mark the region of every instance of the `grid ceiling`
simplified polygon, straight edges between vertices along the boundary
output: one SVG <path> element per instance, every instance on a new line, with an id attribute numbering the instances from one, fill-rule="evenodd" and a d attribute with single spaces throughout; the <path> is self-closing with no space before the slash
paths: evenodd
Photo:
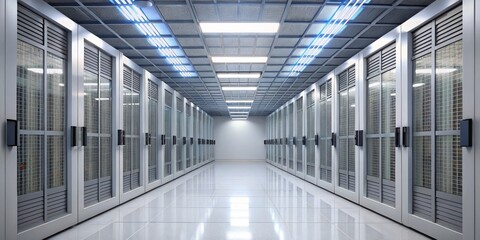
<path id="1" fill-rule="evenodd" d="M 357 17 L 348 23 L 346 28 L 334 38 L 302 73 L 295 77 L 287 77 L 291 69 L 322 27 L 328 20 L 325 15 L 329 8 L 339 5 L 340 0 L 166 0 L 153 0 L 154 6 L 143 10 L 159 30 L 172 33 L 163 35 L 185 62 L 191 62 L 199 77 L 183 78 L 147 40 L 144 35 L 107 0 L 45 0 L 70 18 L 124 53 L 129 58 L 156 76 L 211 115 L 228 115 L 226 100 L 237 99 L 255 99 L 249 115 L 266 116 L 374 41 L 402 23 L 434 1 L 432 0 L 371 0 Z M 280 22 L 280 28 L 276 34 L 205 34 L 200 31 L 199 22 Z M 268 56 L 267 64 L 219 64 L 211 62 L 210 56 Z M 262 72 L 260 79 L 217 79 L 216 72 L 244 72 Z M 221 90 L 221 86 L 258 86 L 257 92 L 227 92 Z"/>

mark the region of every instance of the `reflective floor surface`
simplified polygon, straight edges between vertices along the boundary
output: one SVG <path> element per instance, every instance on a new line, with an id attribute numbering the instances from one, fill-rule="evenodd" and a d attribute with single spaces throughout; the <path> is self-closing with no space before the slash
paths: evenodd
<path id="1" fill-rule="evenodd" d="M 243 162 L 239 161 L 221 162 L 216 161 L 133 200 L 56 235 L 52 239 L 171 239 L 317 239 L 427 239 L 424 236 L 403 226 L 291 175 L 263 162 Z"/>

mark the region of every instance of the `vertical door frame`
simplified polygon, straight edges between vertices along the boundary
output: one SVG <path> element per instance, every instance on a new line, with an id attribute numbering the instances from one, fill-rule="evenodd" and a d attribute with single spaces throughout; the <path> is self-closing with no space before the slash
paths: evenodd
<path id="1" fill-rule="evenodd" d="M 187 141 L 187 145 L 190 145 L 190 149 L 187 153 L 187 149 L 185 146 L 185 173 L 187 173 L 193 170 L 193 158 L 192 154 L 193 150 L 193 144 L 190 144 L 190 138 L 193 138 L 193 127 L 192 123 L 193 115 L 193 107 L 192 102 L 185 98 L 184 99 L 184 103 L 185 109 L 184 107 L 185 119 L 185 134 Z M 190 160 L 190 165 L 187 169 L 186 162 L 187 156 L 189 156 Z M 188 103 L 188 108 L 190 112 L 190 118 L 187 122 L 187 105 Z M 187 134 L 187 127 L 190 129 L 188 136 Z"/>
<path id="2" fill-rule="evenodd" d="M 303 120 L 304 124 L 303 129 L 303 135 L 306 139 L 306 143 L 303 148 L 304 154 L 303 158 L 304 160 L 304 179 L 312 184 L 316 184 L 316 178 L 318 175 L 317 167 L 318 169 L 318 162 L 317 147 L 314 143 L 314 157 L 313 155 L 314 161 L 314 172 L 315 176 L 314 177 L 307 175 L 307 165 L 308 161 L 307 157 L 308 151 L 308 141 L 307 132 L 312 130 L 314 139 L 317 132 L 317 120 L 316 122 L 317 116 L 317 97 L 318 93 L 316 84 L 313 84 L 303 91 L 303 95 L 305 96 L 303 103 L 304 110 L 303 115 Z M 313 129 L 308 129 L 308 99 L 307 100 L 308 95 L 312 90 L 313 92 Z"/>
<path id="3" fill-rule="evenodd" d="M 178 129 L 178 123 L 177 121 L 179 117 L 180 119 L 182 124 L 181 128 L 182 134 L 185 134 L 185 98 L 180 94 L 176 91 L 174 93 L 174 100 L 175 112 L 174 116 L 175 122 L 175 127 L 172 129 L 175 131 L 175 135 L 177 139 L 176 141 L 175 150 L 175 166 L 176 166 L 177 162 L 177 148 L 182 145 L 182 153 L 181 151 L 182 157 L 181 156 L 182 165 L 182 169 L 181 171 L 177 171 L 176 167 L 175 168 L 176 171 L 174 173 L 174 178 L 184 175 L 185 171 L 186 164 L 185 161 L 185 148 L 182 141 L 183 135 L 181 137 L 177 131 Z M 178 112 L 177 99 L 180 99 L 183 106 L 182 105 L 183 110 L 180 117 L 179 115 L 178 117 Z"/>
<path id="4" fill-rule="evenodd" d="M 118 155 L 116 137 L 117 122 L 114 116 L 117 116 L 117 111 L 118 99 L 116 98 L 119 87 L 119 82 L 115 80 L 119 79 L 119 51 L 114 48 L 79 25 L 78 30 L 78 75 L 77 88 L 79 93 L 83 92 L 84 66 L 84 51 L 85 41 L 98 48 L 112 57 L 112 81 L 111 86 L 112 96 L 112 128 L 111 132 L 112 140 L 111 145 L 112 167 L 112 198 L 92 205 L 84 208 L 84 152 L 84 147 L 78 147 L 78 209 L 79 213 L 78 220 L 82 221 L 87 219 L 111 208 L 119 204 L 119 172 Z M 81 94 L 75 94 L 78 98 L 78 126 L 85 126 L 84 119 L 84 96 Z"/>
<path id="5" fill-rule="evenodd" d="M 135 189 L 131 190 L 127 192 L 123 192 L 123 146 L 120 147 L 120 156 L 119 173 L 119 177 L 120 199 L 120 203 L 123 203 L 132 199 L 144 193 L 145 191 L 145 170 L 144 166 L 145 156 L 145 140 L 144 136 L 145 128 L 144 124 L 140 124 L 139 135 L 139 142 L 140 146 L 139 150 L 140 158 L 139 168 L 140 176 L 139 175 L 140 186 Z M 123 53 L 120 53 L 120 58 L 119 75 L 119 94 L 118 103 L 119 109 L 117 116 L 120 120 L 119 129 L 123 127 L 123 123 L 125 116 L 123 116 L 123 108 L 120 107 L 120 103 L 124 104 L 123 103 L 123 73 L 124 65 L 128 67 L 138 74 L 140 74 L 140 90 L 139 94 L 140 104 L 140 123 L 144 123 L 145 102 L 145 78 L 144 69 L 136 64 L 131 60 L 123 55 Z"/>
<path id="6" fill-rule="evenodd" d="M 5 109 L 7 105 L 7 93 L 6 88 L 7 72 L 5 68 L 6 63 L 7 59 L 6 54 L 6 46 L 5 42 L 6 38 L 6 4 L 7 0 L 0 0 L 0 15 L 4 21 L 0 21 L 0 88 L 0 92 L 3 97 L 2 98 L 0 106 L 0 118 L 1 122 L 0 131 L 0 136 L 6 136 L 4 125 L 5 125 L 7 120 L 6 113 Z M 6 232 L 6 223 L 7 219 L 6 208 L 6 181 L 5 177 L 0 177 L 0 239 L 7 239 Z M 0 137 L 0 159 L 7 159 L 6 152 L 10 150 L 15 147 L 7 147 L 6 145 L 5 138 Z M 6 161 L 0 161 L 0 176 L 6 176 Z"/>

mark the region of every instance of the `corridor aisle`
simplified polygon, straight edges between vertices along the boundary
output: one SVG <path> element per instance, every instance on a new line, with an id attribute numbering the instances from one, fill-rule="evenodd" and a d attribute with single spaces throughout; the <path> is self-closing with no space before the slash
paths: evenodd
<path id="1" fill-rule="evenodd" d="M 308 183 L 263 162 L 248 162 L 234 161 L 224 162 L 216 161 L 133 200 L 53 236 L 51 239 L 162 239 L 334 239 L 428 239 L 422 235 L 392 221 Z"/>

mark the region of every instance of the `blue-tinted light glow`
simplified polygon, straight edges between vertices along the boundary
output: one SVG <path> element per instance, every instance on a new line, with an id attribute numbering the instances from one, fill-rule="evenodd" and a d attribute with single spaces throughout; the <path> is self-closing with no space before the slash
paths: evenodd
<path id="1" fill-rule="evenodd" d="M 158 48 L 159 53 L 166 58 L 166 61 L 171 64 L 172 64 L 174 69 L 180 72 L 180 75 L 184 77 L 194 77 L 198 75 L 189 64 L 188 62 L 186 63 L 179 58 L 183 53 L 181 50 L 175 51 L 169 43 L 161 34 L 157 26 L 150 22 L 143 11 L 139 8 L 133 4 L 134 0 L 110 0 L 111 3 L 117 6 L 117 8 L 122 15 L 128 20 L 134 22 L 136 27 L 142 34 L 146 36 L 150 44 Z M 172 34 L 169 31 L 168 34 Z M 163 29 L 164 33 L 166 31 Z"/>
<path id="2" fill-rule="evenodd" d="M 358 16 L 358 15 L 363 9 L 363 5 L 371 1 L 369 0 L 346 0 L 343 4 L 336 9 L 331 18 L 325 26 L 321 29 L 316 37 L 298 60 L 295 65 L 290 72 L 289 76 L 298 76 L 300 72 L 302 72 L 315 58 L 323 49 L 334 37 L 336 35 L 341 32 L 346 28 L 346 24 L 351 20 Z"/>

